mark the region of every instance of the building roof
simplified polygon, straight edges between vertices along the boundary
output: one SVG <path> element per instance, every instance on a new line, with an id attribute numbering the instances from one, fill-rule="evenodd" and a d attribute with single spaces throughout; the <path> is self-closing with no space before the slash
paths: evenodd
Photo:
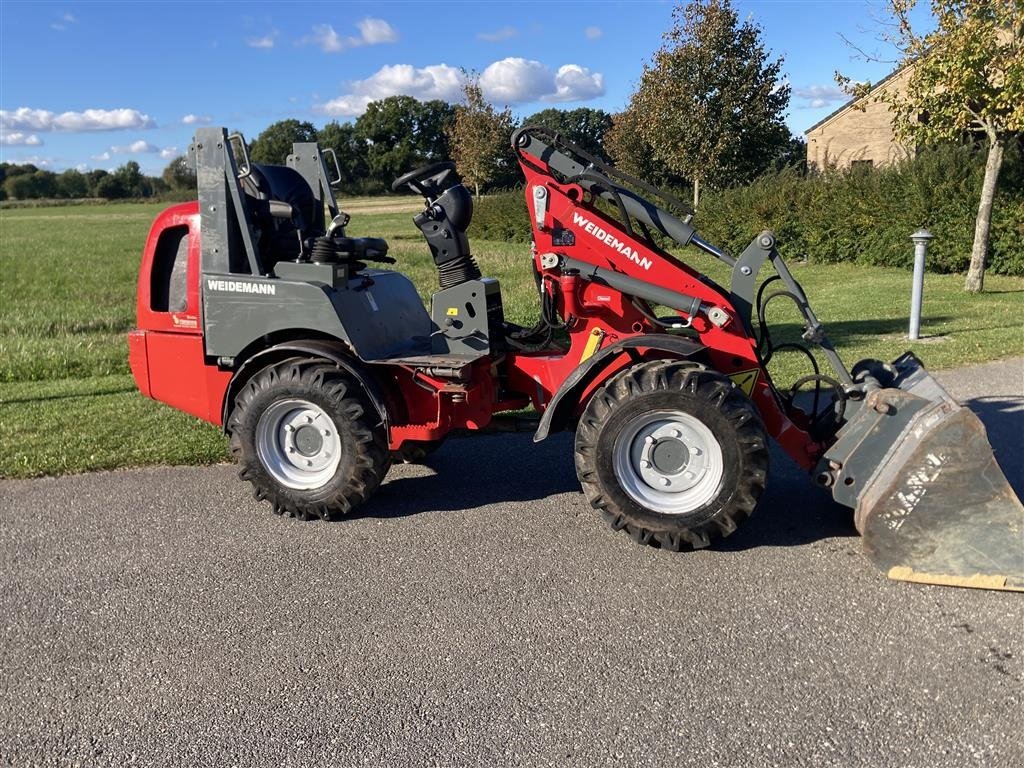
<path id="1" fill-rule="evenodd" d="M 890 73 L 872 86 L 868 93 L 862 96 L 851 99 L 804 131 L 805 135 L 847 110 L 889 81 L 906 69 L 906 67 L 900 67 Z"/>

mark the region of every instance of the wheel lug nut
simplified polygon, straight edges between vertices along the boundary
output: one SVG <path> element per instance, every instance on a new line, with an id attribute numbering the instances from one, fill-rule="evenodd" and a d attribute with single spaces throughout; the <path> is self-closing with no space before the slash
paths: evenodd
<path id="1" fill-rule="evenodd" d="M 649 461 L 645 460 L 641 460 L 640 465 L 642 469 L 646 469 L 650 468 L 651 465 Z"/>
<path id="2" fill-rule="evenodd" d="M 324 437 L 328 437 L 330 436 L 330 432 L 328 430 L 324 430 L 322 434 L 323 434 Z"/>
<path id="3" fill-rule="evenodd" d="M 307 459 L 306 463 L 308 467 L 313 465 L 313 461 L 311 459 Z"/>
<path id="4" fill-rule="evenodd" d="M 695 476 L 693 472 L 692 472 L 686 471 L 688 472 L 684 472 L 684 477 L 689 480 L 692 480 Z"/>
<path id="5" fill-rule="evenodd" d="M 702 453 L 701 448 L 695 446 L 691 448 L 691 453 L 695 456 L 700 456 Z"/>
<path id="6" fill-rule="evenodd" d="M 645 437 L 644 442 L 649 445 L 650 445 L 656 442 L 655 438 L 653 436 L 649 435 Z"/>
<path id="7" fill-rule="evenodd" d="M 287 450 L 288 453 L 293 453 L 295 452 L 295 448 L 292 446 L 288 446 L 286 450 Z"/>
<path id="8" fill-rule="evenodd" d="M 309 415 L 307 415 L 306 418 L 307 423 L 311 423 L 314 421 L 314 417 Z"/>
<path id="9" fill-rule="evenodd" d="M 670 482 L 668 478 L 662 477 L 658 481 L 661 486 L 666 487 L 670 485 Z"/>
<path id="10" fill-rule="evenodd" d="M 671 437 L 678 439 L 682 437 L 682 434 L 680 430 L 676 429 L 675 429 L 671 431 Z"/>
<path id="11" fill-rule="evenodd" d="M 285 424 L 284 430 L 289 433 L 293 432 L 294 428 L 291 424 L 287 424 L 286 426 Z"/>

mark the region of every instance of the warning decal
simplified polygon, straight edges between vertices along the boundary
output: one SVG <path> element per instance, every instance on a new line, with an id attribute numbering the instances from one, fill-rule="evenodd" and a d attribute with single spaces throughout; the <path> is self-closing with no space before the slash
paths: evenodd
<path id="1" fill-rule="evenodd" d="M 748 397 L 751 396 L 753 388 L 758 378 L 759 370 L 755 368 L 750 370 L 735 373 L 729 376 L 734 382 Z"/>

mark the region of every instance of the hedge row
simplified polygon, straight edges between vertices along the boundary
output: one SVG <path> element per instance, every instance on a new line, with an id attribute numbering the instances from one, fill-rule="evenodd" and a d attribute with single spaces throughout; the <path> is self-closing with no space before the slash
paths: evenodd
<path id="1" fill-rule="evenodd" d="M 910 268 L 914 254 L 909 235 L 923 225 L 935 236 L 929 251 L 928 269 L 937 272 L 963 272 L 968 267 L 985 158 L 978 151 L 964 147 L 949 147 L 920 154 L 917 159 L 889 169 L 835 171 L 806 175 L 792 168 L 761 177 L 749 186 L 706 193 L 694 222 L 703 237 L 737 254 L 764 228 L 776 232 L 784 256 L 820 263 L 845 262 Z M 1015 147 L 1005 161 L 993 214 L 988 265 L 993 273 L 1024 275 L 1024 166 Z M 522 190 L 478 200 L 470 235 L 479 238 L 529 242 L 529 220 Z"/>

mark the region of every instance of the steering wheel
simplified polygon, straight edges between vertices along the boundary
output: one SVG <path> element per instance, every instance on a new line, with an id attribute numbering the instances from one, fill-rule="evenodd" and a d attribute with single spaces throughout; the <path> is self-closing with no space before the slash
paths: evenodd
<path id="1" fill-rule="evenodd" d="M 415 191 L 427 197 L 432 197 L 443 191 L 442 184 L 446 177 L 455 170 L 455 164 L 450 161 L 442 161 L 415 169 L 397 178 L 392 185 L 392 191 L 397 192 L 402 187 L 407 185 Z"/>

